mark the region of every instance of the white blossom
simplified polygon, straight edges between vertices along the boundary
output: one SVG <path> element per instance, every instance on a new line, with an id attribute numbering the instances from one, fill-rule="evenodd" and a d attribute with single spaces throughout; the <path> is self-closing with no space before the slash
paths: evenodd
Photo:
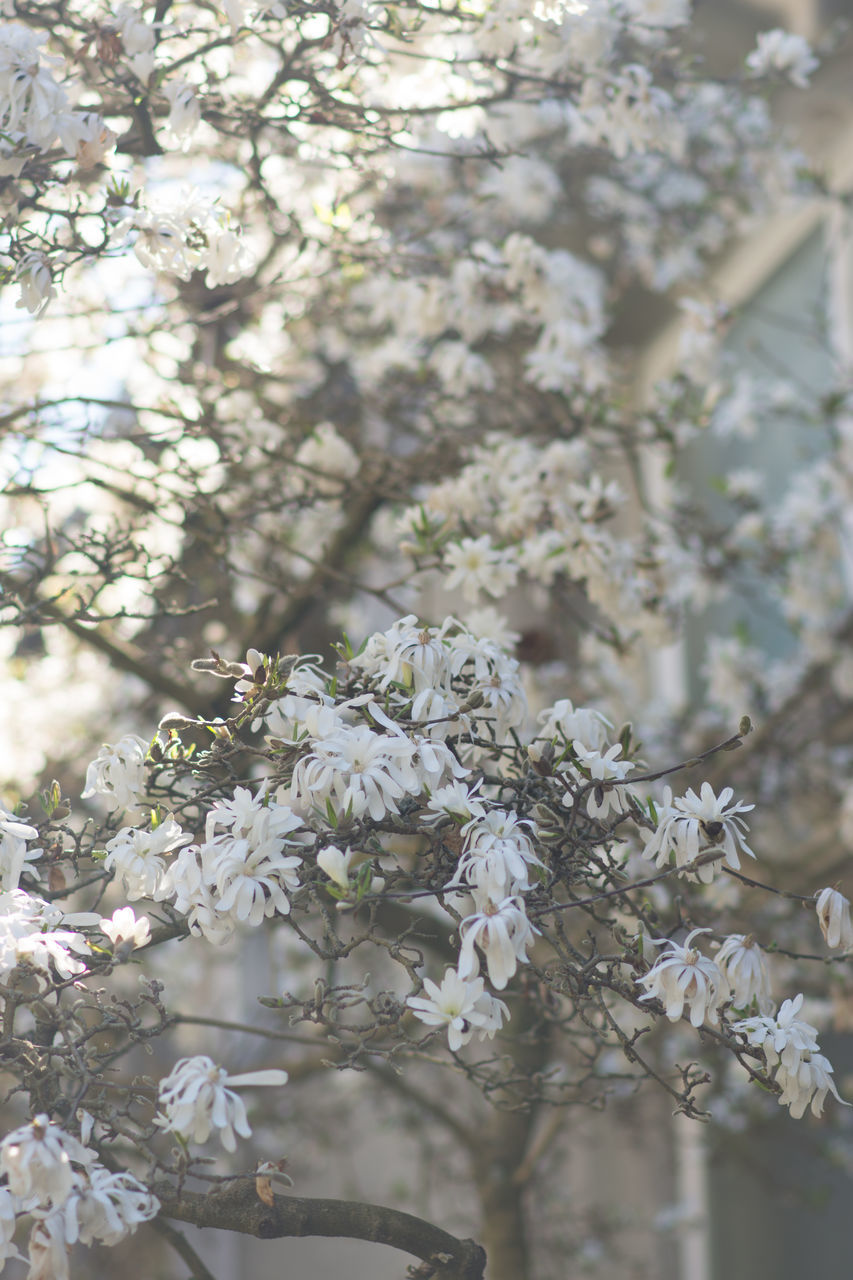
<path id="1" fill-rule="evenodd" d="M 7 1187 L 1 1187 L 0 1192 L 0 1271 L 8 1258 L 20 1259 L 21 1256 L 14 1246 L 14 1236 L 16 1228 L 19 1203 L 17 1199 Z"/>
<path id="2" fill-rule="evenodd" d="M 97 794 L 110 797 L 116 808 L 135 808 L 146 786 L 145 762 L 149 744 L 135 735 L 125 735 L 114 745 L 104 744 L 95 759 L 88 765 L 82 798 L 89 798 Z"/>
<path id="3" fill-rule="evenodd" d="M 70 1280 L 69 1257 L 64 1218 L 60 1211 L 34 1221 L 31 1230 L 28 1245 L 30 1268 L 27 1274 L 27 1280 Z"/>
<path id="4" fill-rule="evenodd" d="M 201 120 L 200 104 L 194 88 L 181 79 L 167 81 L 162 88 L 163 93 L 170 105 L 170 110 L 167 123 L 170 132 L 174 138 L 186 148 Z"/>
<path id="5" fill-rule="evenodd" d="M 607 741 L 608 731 L 613 729 L 613 724 L 599 712 L 591 708 L 575 707 L 570 699 L 562 699 L 540 712 L 537 718 L 542 727 L 538 736 L 547 740 L 553 740 L 560 733 L 568 743 L 578 739 L 587 750 L 601 751 Z"/>
<path id="6" fill-rule="evenodd" d="M 717 797 L 709 783 L 703 782 L 699 796 L 691 789 L 673 802 L 671 789 L 665 788 L 657 829 L 646 841 L 644 856 L 655 861 L 659 867 L 669 864 L 670 854 L 674 852 L 676 867 L 689 869 L 702 883 L 711 883 L 715 870 L 723 861 L 735 871 L 740 867 L 739 852 L 755 857 L 743 834 L 749 829 L 740 814 L 751 810 L 754 806 L 732 801 L 733 791 L 727 787 Z M 717 852 L 720 857 L 692 870 L 693 865 L 700 855 Z"/>
<path id="7" fill-rule="evenodd" d="M 118 136 L 106 124 L 101 116 L 93 112 L 72 112 L 59 119 L 59 133 L 62 144 L 70 156 L 74 158 L 79 168 L 84 170 L 92 168 L 103 161 L 107 153 L 114 148 Z"/>
<path id="8" fill-rule="evenodd" d="M 157 1118 L 160 1125 L 180 1135 L 187 1140 L 201 1144 L 207 1141 L 213 1129 L 221 1130 L 221 1141 L 227 1151 L 236 1151 L 235 1133 L 243 1137 L 251 1136 L 245 1105 L 240 1097 L 229 1086 L 279 1086 L 287 1082 L 287 1072 L 280 1070 L 262 1070 L 232 1076 L 204 1055 L 181 1059 L 166 1078 L 160 1081 L 157 1094 L 163 1114 Z"/>
<path id="9" fill-rule="evenodd" d="M 30 1123 L 6 1135 L 0 1143 L 0 1172 L 6 1175 L 10 1192 L 24 1200 L 57 1206 L 64 1204 L 73 1189 L 76 1175 L 73 1164 L 87 1165 L 93 1158 L 92 1153 L 56 1123 L 50 1122 L 47 1115 L 41 1113 Z"/>
<path id="10" fill-rule="evenodd" d="M 466 979 L 479 973 L 479 961 L 475 949 L 478 945 L 485 956 L 489 978 L 495 989 L 502 990 L 514 975 L 519 964 L 528 962 L 527 949 L 534 943 L 534 934 L 539 932 L 530 922 L 525 912 L 523 900 L 514 894 L 497 902 L 487 901 L 479 911 L 463 919 L 460 926 L 461 946 L 458 967 L 459 978 Z"/>
<path id="11" fill-rule="evenodd" d="M 853 948 L 853 926 L 850 915 L 850 901 L 834 888 L 826 887 L 816 895 L 816 908 L 819 924 L 825 940 L 829 947 L 847 952 Z"/>
<path id="12" fill-rule="evenodd" d="M 110 940 L 115 948 L 120 945 L 131 943 L 133 948 L 144 946 L 150 939 L 150 923 L 147 915 L 136 918 L 132 907 L 115 909 L 111 918 L 102 918 L 99 923 L 99 928 Z"/>
<path id="13" fill-rule="evenodd" d="M 792 1118 L 801 1118 L 810 1104 L 813 1115 L 820 1116 L 827 1091 L 841 1102 L 832 1078 L 832 1067 L 826 1058 L 820 1054 L 816 1028 L 798 1017 L 804 997 L 801 993 L 793 999 L 785 1000 L 776 1016 L 767 1015 L 748 1018 L 732 1024 L 732 1030 L 745 1036 L 749 1044 L 763 1049 L 768 1069 L 773 1071 L 775 1081 L 781 1088 L 779 1104 L 789 1106 Z"/>
<path id="14" fill-rule="evenodd" d="M 802 993 L 791 999 L 786 999 L 775 1016 L 765 1015 L 750 1017 L 732 1024 L 732 1029 L 743 1033 L 750 1043 L 763 1049 L 769 1066 L 775 1066 L 778 1062 L 789 1072 L 795 1072 L 804 1054 L 818 1053 L 817 1031 L 813 1026 L 798 1017 L 804 998 Z"/>
<path id="15" fill-rule="evenodd" d="M 511 554 L 493 546 L 487 534 L 476 539 L 464 538 L 457 543 L 450 543 L 444 553 L 445 568 L 449 571 L 444 583 L 445 590 L 451 591 L 460 586 L 464 599 L 475 602 L 483 590 L 494 597 L 502 597 L 513 584 L 517 575 L 517 568 L 513 563 Z"/>
<path id="16" fill-rule="evenodd" d="M 535 854 L 529 836 L 522 827 L 530 825 L 512 813 L 494 809 L 479 818 L 474 818 L 463 827 L 465 841 L 457 868 L 446 888 L 467 884 L 485 896 L 497 902 L 529 888 L 529 867 L 543 865 Z"/>
<path id="17" fill-rule="evenodd" d="M 39 254 L 28 254 L 20 262 L 16 270 L 16 279 L 20 285 L 21 292 L 20 297 L 16 304 L 17 308 L 23 308 L 34 315 L 42 314 L 50 300 L 56 296 L 56 291 L 52 284 L 51 270 L 43 256 Z"/>
<path id="18" fill-rule="evenodd" d="M 352 859 L 353 853 L 349 847 L 345 852 L 330 844 L 317 853 L 317 863 L 320 867 L 338 887 L 345 891 L 349 890 L 349 870 Z"/>
<path id="19" fill-rule="evenodd" d="M 700 1027 L 706 1019 L 713 1024 L 718 1023 L 718 1008 L 725 998 L 726 983 L 718 966 L 690 945 L 696 935 L 708 931 L 704 929 L 693 929 L 682 946 L 670 940 L 650 940 L 656 945 L 665 945 L 668 949 L 660 954 L 648 972 L 635 981 L 646 989 L 640 1000 L 659 999 L 664 1006 L 666 1016 L 671 1021 L 680 1020 L 686 1006 L 690 1012 L 690 1021 L 694 1027 Z"/>
<path id="20" fill-rule="evenodd" d="M 833 1068 L 827 1059 L 819 1053 L 804 1052 L 795 1068 L 789 1070 L 782 1065 L 778 1066 L 774 1078 L 783 1090 L 778 1098 L 780 1105 L 788 1105 L 792 1118 L 801 1119 L 810 1103 L 812 1115 L 821 1116 L 826 1095 L 828 1091 L 843 1105 L 849 1105 L 840 1098 L 832 1077 Z"/>
<path id="21" fill-rule="evenodd" d="M 174 817 L 168 816 L 152 831 L 123 826 L 116 835 L 106 843 L 105 869 L 116 873 L 119 878 L 129 901 L 143 897 L 154 898 L 158 895 L 166 870 L 165 856 L 192 842 L 192 836 L 181 829 Z"/>
<path id="22" fill-rule="evenodd" d="M 99 1241 L 106 1245 L 114 1245 L 134 1231 L 140 1223 L 151 1220 L 159 1212 L 160 1202 L 128 1171 L 112 1172 L 93 1161 L 82 1172 L 62 1208 L 65 1236 L 69 1245 L 79 1242 L 90 1244 Z"/>
<path id="23" fill-rule="evenodd" d="M 580 739 L 575 739 L 572 745 L 574 754 L 580 768 L 569 762 L 560 766 L 565 776 L 572 779 L 574 788 L 590 787 L 586 797 L 586 810 L 589 816 L 600 820 L 604 819 L 611 813 L 620 814 L 628 809 L 629 786 L 619 785 L 633 767 L 631 761 L 619 759 L 622 752 L 621 744 L 614 744 L 603 754 L 596 750 L 588 750 Z M 563 802 L 569 808 L 575 804 L 575 792 L 571 790 L 564 793 Z"/>
<path id="24" fill-rule="evenodd" d="M 34 860 L 41 856 L 43 850 L 38 847 L 27 849 L 27 842 L 38 838 L 37 828 L 21 821 L 0 804 L 0 882 L 4 891 L 17 889 L 26 863 Z"/>
<path id="25" fill-rule="evenodd" d="M 816 70 L 819 64 L 808 43 L 803 37 L 778 28 L 758 34 L 756 47 L 746 59 L 746 63 L 753 75 L 762 76 L 771 71 L 781 71 L 798 88 L 807 88 L 809 76 Z"/>
<path id="26" fill-rule="evenodd" d="M 56 928 L 63 923 L 95 924 L 100 918 L 96 915 L 64 917 L 62 911 L 35 896 L 18 889 L 0 894 L 0 976 L 4 979 L 23 962 L 34 970 L 41 986 L 54 968 L 61 978 L 71 978 L 85 971 L 86 964 L 76 956 L 89 955 L 89 947 L 84 937 L 73 928 Z"/>
<path id="27" fill-rule="evenodd" d="M 405 795 L 417 796 L 429 785 L 437 784 L 444 773 L 453 771 L 453 760 L 448 751 L 437 754 L 440 743 L 432 746 L 439 776 L 427 776 L 418 757 L 418 746 L 401 733 L 379 735 L 365 724 L 352 727 L 342 726 L 333 736 L 313 742 L 313 750 L 299 760 L 293 773 L 292 792 L 295 798 L 323 812 L 329 802 L 338 813 L 358 818 L 367 813 L 376 822 L 387 814 L 399 812 L 397 802 Z"/>
<path id="28" fill-rule="evenodd" d="M 753 937 L 733 933 L 727 937 L 717 952 L 716 961 L 729 987 L 734 1006 L 739 1009 L 747 1009 L 756 999 L 760 1011 L 765 1014 L 770 1006 L 770 978 L 764 953 Z"/>
<path id="29" fill-rule="evenodd" d="M 454 1052 L 470 1041 L 477 1027 L 483 1025 L 486 1021 L 476 1008 L 484 993 L 484 983 L 482 978 L 463 979 L 457 970 L 448 968 L 440 985 L 424 978 L 425 996 L 408 997 L 407 1004 L 421 1021 L 430 1026 L 446 1025 L 449 1047 Z"/>

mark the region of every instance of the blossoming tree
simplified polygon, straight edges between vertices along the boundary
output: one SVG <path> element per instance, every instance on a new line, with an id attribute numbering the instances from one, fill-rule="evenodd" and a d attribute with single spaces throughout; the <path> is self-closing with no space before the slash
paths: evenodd
<path id="1" fill-rule="evenodd" d="M 805 89 L 818 61 L 800 36 L 765 31 L 736 72 L 716 80 L 696 63 L 689 0 L 409 1 L 309 0 L 107 6 L 84 0 L 72 6 L 20 2 L 0 29 L 0 144 L 5 300 L 16 360 L 3 385 L 5 543 L 0 618 L 21 724 L 0 821 L 3 1053 L 10 1121 L 0 1143 L 0 1246 L 12 1268 L 25 1250 L 31 1280 L 67 1277 L 71 1244 L 116 1244 L 145 1224 L 162 1232 L 197 1277 L 211 1274 L 173 1221 L 262 1236 L 330 1235 L 379 1241 L 420 1258 L 418 1277 L 521 1279 L 532 1273 L 523 1195 L 542 1145 L 538 1119 L 651 1077 L 686 1117 L 704 1115 L 709 1055 L 801 1117 L 839 1094 L 803 1000 L 827 978 L 800 970 L 796 953 L 853 946 L 847 899 L 826 883 L 769 884 L 759 870 L 763 806 L 778 813 L 792 769 L 822 777 L 829 810 L 850 818 L 825 726 L 791 730 L 791 710 L 853 695 L 833 638 L 846 625 L 842 513 L 851 489 L 848 374 L 796 409 L 819 425 L 825 447 L 772 514 L 753 475 L 728 476 L 722 521 L 671 482 L 694 435 L 726 429 L 744 386 L 715 354 L 724 320 L 701 292 L 709 257 L 776 202 L 820 187 L 775 133 L 766 95 L 775 85 Z M 321 1072 L 374 1079 L 438 1122 L 467 1162 L 479 1214 L 474 1241 L 395 1208 L 290 1195 L 281 1157 L 247 1160 L 251 1098 L 274 1134 L 289 1092 Z M 797 660 L 772 666 L 743 643 L 710 641 L 707 705 L 689 718 L 661 704 L 650 655 L 679 637 L 685 613 L 758 576 L 797 643 Z M 677 290 L 686 321 L 682 366 L 641 405 L 630 392 L 630 365 L 611 339 L 626 296 Z M 182 1015 L 183 982 L 219 955 L 238 957 L 260 935 L 286 970 L 251 1025 L 207 995 Z M 685 1066 L 660 1049 L 658 1027 L 678 1028 Z M 217 1029 L 241 1035 L 226 1061 L 211 1055 Z M 476 1122 L 460 1119 L 458 1098 L 486 1099 Z M 772 412 L 776 400 L 754 385 L 750 410 Z M 781 928 L 788 959 L 771 969 Z"/>

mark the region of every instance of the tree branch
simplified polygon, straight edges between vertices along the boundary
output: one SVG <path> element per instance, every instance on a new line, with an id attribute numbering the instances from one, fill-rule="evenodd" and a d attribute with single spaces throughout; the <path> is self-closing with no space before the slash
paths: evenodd
<path id="1" fill-rule="evenodd" d="M 413 1255 L 433 1268 L 424 1274 L 439 1280 L 484 1280 L 485 1251 L 473 1240 L 460 1240 L 432 1224 L 407 1213 L 381 1206 L 352 1201 L 279 1196 L 271 1207 L 259 1200 L 252 1180 L 241 1180 L 205 1194 L 182 1190 L 177 1195 L 171 1183 L 158 1183 L 152 1189 L 161 1202 L 161 1216 L 196 1225 L 234 1231 L 264 1239 L 313 1236 L 358 1239 L 387 1245 Z"/>
<path id="2" fill-rule="evenodd" d="M 216 1280 L 215 1276 L 207 1267 L 183 1235 L 169 1223 L 158 1217 L 150 1223 L 151 1227 L 171 1245 L 190 1269 L 191 1280 Z"/>

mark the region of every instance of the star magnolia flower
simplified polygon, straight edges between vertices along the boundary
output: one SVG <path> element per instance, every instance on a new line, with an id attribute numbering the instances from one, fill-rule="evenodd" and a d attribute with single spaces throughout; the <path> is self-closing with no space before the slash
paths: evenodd
<path id="1" fill-rule="evenodd" d="M 203 886 L 213 895 L 212 906 L 223 917 L 230 917 L 234 924 L 259 925 L 263 919 L 278 913 L 285 915 L 291 910 L 287 892 L 300 887 L 296 869 L 302 862 L 301 855 L 284 851 L 288 847 L 301 847 L 303 830 L 302 819 L 287 805 L 266 804 L 263 787 L 255 796 L 246 788 L 237 787 L 230 801 L 217 802 L 206 819 L 206 843 L 200 847 Z"/>
<path id="2" fill-rule="evenodd" d="M 816 897 L 816 908 L 819 924 L 827 945 L 834 949 L 842 949 L 845 953 L 853 948 L 853 925 L 851 921 L 849 900 L 833 888 L 824 888 Z"/>
<path id="3" fill-rule="evenodd" d="M 481 819 L 474 819 L 463 828 L 466 840 L 456 871 L 446 887 L 451 888 L 466 883 L 493 899 L 500 899 L 529 888 L 528 865 L 543 865 L 535 854 L 528 836 L 521 828 L 521 823 L 515 814 L 492 810 Z"/>
<path id="4" fill-rule="evenodd" d="M 668 864 L 671 851 L 675 854 L 676 866 L 688 868 L 703 853 L 720 852 L 719 862 L 711 861 L 695 870 L 695 874 L 702 883 L 710 883 L 719 864 L 722 860 L 735 871 L 740 867 L 738 851 L 755 856 L 743 837 L 748 828 L 739 814 L 755 807 L 741 802 L 730 803 L 734 791 L 726 787 L 717 798 L 709 783 L 703 782 L 699 797 L 692 789 L 673 802 L 671 790 L 666 787 L 658 827 L 645 844 L 644 856 L 655 861 L 659 867 Z"/>
<path id="5" fill-rule="evenodd" d="M 35 827 L 22 822 L 0 805 L 0 877 L 4 891 L 17 889 L 21 874 L 27 862 L 38 858 L 42 852 L 41 848 L 27 849 L 27 841 L 37 838 L 38 832 Z"/>
<path id="6" fill-rule="evenodd" d="M 282 1070 L 264 1070 L 229 1076 L 224 1068 L 215 1065 L 209 1057 L 203 1055 L 179 1060 L 170 1075 L 160 1082 L 158 1093 L 163 1115 L 156 1118 L 159 1125 L 197 1143 L 206 1142 L 213 1128 L 220 1129 L 223 1146 L 230 1152 L 236 1150 L 235 1132 L 243 1137 L 249 1137 L 251 1133 L 243 1100 L 227 1086 L 276 1086 L 285 1084 L 289 1076 Z"/>
<path id="7" fill-rule="evenodd" d="M 583 742 L 576 738 L 572 745 L 578 761 L 588 773 L 593 785 L 587 796 L 586 807 L 589 816 L 602 821 L 611 811 L 617 814 L 625 812 L 628 807 L 627 795 L 630 789 L 624 785 L 617 785 L 633 767 L 630 761 L 618 759 L 622 751 L 621 743 L 611 746 L 604 755 L 596 750 L 587 750 Z M 571 765 L 566 765 L 566 772 L 576 785 L 583 786 L 589 781 Z M 575 798 L 573 791 L 567 791 L 562 802 L 568 807 L 574 806 Z"/>
<path id="8" fill-rule="evenodd" d="M 136 1230 L 138 1225 L 155 1217 L 161 1204 L 135 1177 L 125 1171 L 111 1172 L 94 1161 L 81 1176 L 62 1209 L 65 1239 L 70 1246 L 80 1240 L 84 1245 L 99 1241 L 107 1245 L 113 1245 Z"/>
<path id="9" fill-rule="evenodd" d="M 447 969 L 440 987 L 429 979 L 424 980 L 425 997 L 408 997 L 407 1004 L 421 1021 L 430 1026 L 447 1025 L 448 1045 L 453 1052 L 457 1051 L 472 1038 L 475 1028 L 482 1025 L 485 1020 L 482 1013 L 478 1011 L 478 1005 L 484 994 L 484 983 L 482 978 L 466 980 L 455 969 Z"/>
<path id="10" fill-rule="evenodd" d="M 758 34 L 756 47 L 746 59 L 746 64 L 754 76 L 763 76 L 773 69 L 785 73 L 793 84 L 800 88 L 808 88 L 808 78 L 817 68 L 819 64 L 806 40 L 801 36 L 778 28 Z"/>
<path id="11" fill-rule="evenodd" d="M 87 1166 L 93 1159 L 93 1153 L 58 1125 L 50 1122 L 47 1115 L 39 1114 L 31 1123 L 8 1134 L 0 1144 L 0 1171 L 6 1175 L 10 1192 L 24 1199 L 35 1198 L 39 1203 L 63 1204 L 72 1191 L 76 1176 L 71 1161 Z"/>
<path id="12" fill-rule="evenodd" d="M 764 953 L 752 937 L 736 934 L 726 938 L 719 950 L 716 961 L 730 989 L 734 1006 L 744 1010 L 756 1000 L 761 1011 L 766 1013 L 770 1006 L 770 982 Z"/>
<path id="13" fill-rule="evenodd" d="M 14 1236 L 16 1228 L 18 1204 L 15 1197 L 7 1188 L 3 1186 L 0 1190 L 0 1271 L 8 1258 L 22 1259 L 20 1255 L 14 1246 Z"/>
<path id="14" fill-rule="evenodd" d="M 147 916 L 142 916 L 137 919 L 132 908 L 128 906 L 116 910 L 111 918 L 102 918 L 99 922 L 99 928 L 110 940 L 115 948 L 122 944 L 131 943 L 133 948 L 143 946 L 150 940 L 150 924 Z"/>
<path id="15" fill-rule="evenodd" d="M 719 995 L 720 989 L 726 986 L 722 973 L 715 963 L 690 946 L 692 940 L 697 934 L 710 931 L 706 929 L 693 929 L 682 946 L 665 939 L 650 939 L 656 945 L 667 945 L 669 950 L 661 954 L 647 974 L 635 980 L 647 990 L 640 1000 L 659 999 L 663 1004 L 669 1021 L 679 1021 L 686 1005 L 690 1011 L 690 1021 L 694 1027 L 700 1027 L 706 1018 L 712 1023 L 719 1021 L 717 1011 L 724 998 Z"/>
<path id="16" fill-rule="evenodd" d="M 91 913 L 65 914 L 54 906 L 21 890 L 17 889 L 0 895 L 0 977 L 5 978 L 23 961 L 36 970 L 37 981 L 42 985 L 52 966 L 61 977 L 68 978 L 84 971 L 86 964 L 71 954 L 89 955 L 89 947 L 82 935 L 70 928 L 56 929 L 56 924 L 95 925 L 100 917 Z"/>
<path id="17" fill-rule="evenodd" d="M 173 817 L 168 817 L 151 832 L 124 826 L 106 845 L 107 856 L 104 861 L 105 869 L 116 873 L 121 879 L 122 886 L 129 902 L 142 897 L 155 898 L 161 886 L 166 869 L 164 855 L 192 842 L 192 836 L 182 830 Z"/>
<path id="18" fill-rule="evenodd" d="M 468 601 L 475 602 L 482 590 L 495 597 L 503 596 L 514 583 L 517 575 L 517 568 L 509 551 L 501 550 L 493 546 L 487 533 L 477 539 L 463 538 L 457 543 L 450 543 L 444 551 L 444 568 L 450 571 L 443 584 L 445 591 L 451 591 L 461 586 L 463 597 Z"/>
<path id="19" fill-rule="evenodd" d="M 148 744 L 134 735 L 125 735 L 116 745 L 103 744 L 95 760 L 88 765 L 82 798 L 86 799 L 97 794 L 107 795 L 113 799 L 117 808 L 132 808 L 137 806 L 146 783 L 144 762 L 147 754 Z"/>
<path id="20" fill-rule="evenodd" d="M 63 1213 L 59 1212 L 42 1219 L 37 1219 L 32 1227 L 28 1244 L 30 1268 L 27 1274 L 27 1280 L 70 1280 L 68 1248 L 65 1236 Z"/>
<path id="21" fill-rule="evenodd" d="M 732 1024 L 732 1030 L 743 1033 L 751 1044 L 763 1049 L 769 1066 L 773 1068 L 778 1062 L 790 1073 L 795 1073 L 804 1055 L 818 1053 L 817 1029 L 797 1016 L 805 999 L 802 993 L 793 999 L 786 999 L 775 1017 L 767 1015 L 748 1018 Z"/>
<path id="22" fill-rule="evenodd" d="M 349 890 L 349 869 L 353 854 L 351 849 L 347 849 L 345 853 L 335 846 L 327 846 L 317 854 L 317 863 L 321 868 L 338 887 L 345 891 Z"/>
<path id="23" fill-rule="evenodd" d="M 588 749 L 600 751 L 607 741 L 608 730 L 614 729 L 612 723 L 594 709 L 580 707 L 575 708 L 570 700 L 565 699 L 557 702 L 540 713 L 538 719 L 542 726 L 539 737 L 550 741 L 560 734 L 568 741 L 579 740 Z"/>
<path id="24" fill-rule="evenodd" d="M 479 973 L 479 961 L 474 948 L 478 945 L 485 954 L 489 978 L 495 988 L 501 991 L 515 974 L 519 962 L 528 963 L 527 949 L 534 941 L 533 934 L 540 932 L 528 921 L 522 898 L 512 895 L 497 903 L 488 900 L 482 910 L 464 919 L 460 926 L 461 947 L 458 968 L 459 976 L 464 979 Z"/>
<path id="25" fill-rule="evenodd" d="M 364 724 L 351 728 L 342 726 L 334 736 L 314 743 L 313 751 L 298 762 L 293 774 L 292 791 L 294 797 L 312 803 L 322 810 L 329 799 L 344 815 L 349 809 L 356 820 L 367 812 L 374 821 L 379 821 L 388 813 L 398 813 L 397 802 L 403 795 L 419 795 L 426 784 L 415 769 L 416 745 L 403 735 L 377 734 Z"/>
<path id="26" fill-rule="evenodd" d="M 25 309 L 33 315 L 40 315 L 44 310 L 51 299 L 56 296 L 56 291 L 52 285 L 52 278 L 50 268 L 42 256 L 38 254 L 29 254 L 20 262 L 16 271 L 16 279 L 20 285 L 21 295 L 16 303 L 16 307 Z"/>
<path id="27" fill-rule="evenodd" d="M 788 1105 L 792 1118 L 798 1119 L 803 1116 L 807 1107 L 811 1104 L 811 1111 L 816 1117 L 821 1115 L 827 1092 L 831 1092 L 838 1102 L 844 1105 L 850 1105 L 840 1098 L 832 1078 L 833 1067 L 822 1054 L 808 1052 L 803 1054 L 796 1069 L 789 1071 L 781 1065 L 776 1069 L 775 1080 L 783 1089 L 778 1099 L 780 1105 Z"/>

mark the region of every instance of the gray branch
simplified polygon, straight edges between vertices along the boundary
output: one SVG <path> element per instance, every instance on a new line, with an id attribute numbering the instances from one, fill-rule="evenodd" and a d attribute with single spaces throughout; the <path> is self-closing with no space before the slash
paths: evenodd
<path id="1" fill-rule="evenodd" d="M 381 1206 L 353 1201 L 278 1196 L 270 1207 L 258 1197 L 252 1180 L 241 1180 L 204 1194 L 182 1190 L 177 1195 L 172 1184 L 157 1184 L 153 1189 L 161 1203 L 161 1216 L 202 1226 L 234 1231 L 264 1239 L 314 1236 L 358 1239 L 383 1244 L 415 1256 L 425 1264 L 417 1273 L 428 1280 L 483 1280 L 486 1257 L 483 1248 L 471 1239 L 461 1240 L 428 1222 L 407 1213 Z"/>

